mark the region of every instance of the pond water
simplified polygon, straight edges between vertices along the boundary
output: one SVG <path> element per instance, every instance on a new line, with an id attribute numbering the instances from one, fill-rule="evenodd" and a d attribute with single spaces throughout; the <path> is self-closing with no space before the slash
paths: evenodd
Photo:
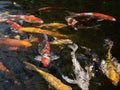
<path id="1" fill-rule="evenodd" d="M 58 0 L 3 0 L 5 1 L 0 1 L 0 13 L 2 13 L 9 10 L 10 14 L 31 14 L 39 17 L 43 19 L 45 23 L 58 22 L 64 23 L 67 24 L 64 17 L 69 15 L 67 13 L 63 11 L 59 12 L 60 11 L 54 12 L 41 12 L 36 10 L 43 7 L 53 6 L 54 7 L 64 7 L 73 12 L 98 12 L 110 15 L 116 18 L 116 22 L 114 22 L 104 21 L 100 23 L 101 25 L 99 29 L 94 29 L 82 30 L 76 31 L 71 28 L 59 31 L 62 33 L 66 33 L 67 34 L 72 33 L 74 37 L 70 38 L 70 39 L 79 46 L 84 46 L 89 48 L 93 51 L 92 52 L 97 54 L 100 60 L 105 58 L 106 53 L 106 49 L 104 46 L 104 40 L 107 38 L 113 41 L 114 45 L 111 52 L 113 57 L 116 57 L 119 62 L 120 62 L 120 31 L 120 15 L 119 11 L 120 1 L 118 0 L 62 0 L 64 1 Z M 74 90 L 82 90 L 76 85 L 68 84 L 67 82 L 63 80 L 61 76 L 62 74 L 67 75 L 71 77 L 74 77 L 72 69 L 72 64 L 70 56 L 70 52 L 69 48 L 65 45 L 66 46 L 59 46 L 51 45 L 51 51 L 55 53 L 60 56 L 60 58 L 50 63 L 50 65 L 48 68 L 44 68 L 41 64 L 41 63 L 34 61 L 34 57 L 38 55 L 38 50 L 37 44 L 33 44 L 33 46 L 29 48 L 21 49 L 14 51 L 9 50 L 4 47 L 5 46 L 0 46 L 0 60 L 12 73 L 13 71 L 13 75 L 7 75 L 2 72 L 0 72 L 0 90 L 51 90 L 53 89 L 49 87 L 49 84 L 45 81 L 43 77 L 37 73 L 26 69 L 24 65 L 23 66 L 23 61 L 27 61 L 33 63 L 37 66 L 43 70 L 48 72 L 60 79 L 66 84 L 71 86 Z M 92 90 L 120 90 L 120 82 L 118 86 L 114 86 L 111 82 L 106 76 L 102 75 L 98 77 L 94 78 L 90 81 L 90 85 L 89 89 Z M 7 35 L 13 36 L 16 35 L 15 33 L 10 30 L 10 26 L 6 23 L 0 23 L 0 33 Z M 79 49 L 77 52 L 78 55 L 81 53 L 85 55 L 87 55 L 87 53 L 83 50 Z M 35 26 L 32 24 L 26 23 L 22 26 Z M 81 60 L 81 56 L 77 56 L 79 61 L 84 63 L 85 62 Z M 92 58 L 88 54 L 87 59 L 88 57 L 87 63 Z M 34 34 L 32 35 L 39 36 L 38 34 Z M 14 84 L 14 80 L 18 82 Z M 18 3 L 14 5 L 13 2 L 14 2 Z M 15 79 L 12 78 L 17 78 Z"/>

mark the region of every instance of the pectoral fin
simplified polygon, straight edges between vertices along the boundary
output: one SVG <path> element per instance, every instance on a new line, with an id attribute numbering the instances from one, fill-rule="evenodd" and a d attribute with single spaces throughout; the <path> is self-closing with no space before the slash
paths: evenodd
<path id="1" fill-rule="evenodd" d="M 62 78 L 67 81 L 67 82 L 72 84 L 76 84 L 76 80 L 73 80 L 66 76 L 62 75 Z"/>
<path id="2" fill-rule="evenodd" d="M 50 58 L 52 61 L 55 60 L 59 59 L 60 57 L 56 55 L 52 54 L 51 53 Z"/>
<path id="3" fill-rule="evenodd" d="M 34 59 L 37 61 L 41 61 L 41 56 L 36 56 Z"/>

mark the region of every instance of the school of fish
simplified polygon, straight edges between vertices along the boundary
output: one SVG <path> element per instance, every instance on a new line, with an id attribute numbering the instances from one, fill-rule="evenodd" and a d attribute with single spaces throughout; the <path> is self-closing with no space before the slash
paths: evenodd
<path id="1" fill-rule="evenodd" d="M 89 87 L 91 78 L 97 77 L 96 73 L 100 70 L 110 79 L 113 85 L 117 86 L 120 80 L 120 64 L 117 63 L 119 62 L 114 62 L 111 57 L 111 51 L 113 44 L 113 42 L 109 45 L 108 50 L 108 52 L 106 56 L 106 60 L 101 61 L 101 63 L 100 67 L 97 65 L 96 58 L 93 58 L 92 65 L 86 66 L 87 67 L 82 67 L 75 54 L 78 48 L 79 48 L 77 44 L 75 44 L 72 40 L 68 39 L 74 35 L 70 34 L 63 34 L 56 30 L 57 31 L 51 31 L 51 28 L 56 29 L 63 29 L 69 27 L 69 26 L 73 28 L 73 30 L 81 30 L 94 28 L 98 28 L 101 26 L 99 25 L 89 25 L 88 22 L 99 22 L 105 20 L 111 21 L 115 21 L 117 20 L 113 17 L 112 16 L 97 12 L 86 12 L 76 13 L 68 11 L 68 9 L 61 7 L 43 7 L 38 9 L 38 11 L 42 12 L 46 12 L 63 11 L 68 13 L 70 15 L 65 17 L 65 22 L 66 20 L 67 24 L 55 22 L 56 23 L 45 23 L 43 19 L 40 18 L 33 15 L 23 15 L 15 14 L 15 15 L 8 13 L 10 12 L 5 12 L 0 14 L 0 23 L 2 23 L 6 22 L 12 29 L 10 30 L 14 32 L 19 35 L 17 37 L 17 34 L 14 38 L 6 37 L 4 37 L 3 33 L 2 36 L 0 38 L 0 45 L 8 49 L 9 50 L 17 50 L 23 48 L 29 48 L 34 44 L 32 43 L 37 43 L 38 45 L 38 50 L 39 55 L 37 56 L 35 56 L 34 61 L 39 62 L 41 62 L 43 66 L 43 68 L 47 68 L 52 61 L 55 60 L 59 59 L 60 57 L 56 55 L 53 55 L 52 52 L 50 45 L 68 45 L 69 48 L 72 49 L 71 55 L 72 59 L 73 69 L 76 79 L 71 79 L 67 76 L 61 75 L 62 78 L 68 83 L 72 84 L 76 84 L 83 90 L 89 90 Z M 72 90 L 72 87 L 63 83 L 62 81 L 51 74 L 48 73 L 38 68 L 34 65 L 31 63 L 27 62 L 23 62 L 26 66 L 26 68 L 37 72 L 41 75 L 43 76 L 43 77 L 54 89 L 59 90 Z M 29 33 L 36 33 L 44 36 L 44 40 L 42 37 L 42 39 L 37 37 L 32 38 L 28 37 L 25 37 L 25 39 L 21 39 L 22 35 L 25 35 Z M 35 27 L 31 26 L 25 27 L 27 26 L 23 26 L 17 23 L 17 19 L 19 22 L 20 20 L 24 21 L 28 23 L 39 24 L 39 25 Z M 10 73 L 10 71 L 4 66 L 2 62 L 0 62 L 0 71 L 2 71 L 5 73 Z M 55 39 L 53 41 L 49 41 L 48 38 L 49 35 Z M 79 20 L 76 19 L 76 17 L 86 17 L 86 18 Z M 42 47 L 38 44 L 42 44 L 40 43 L 44 43 L 44 45 L 42 49 L 39 49 Z M 17 81 L 16 77 L 14 75 L 13 77 L 14 81 Z"/>

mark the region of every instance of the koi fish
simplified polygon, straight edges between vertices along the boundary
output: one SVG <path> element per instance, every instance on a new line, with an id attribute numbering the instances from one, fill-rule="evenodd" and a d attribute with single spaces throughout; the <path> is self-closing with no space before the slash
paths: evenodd
<path id="1" fill-rule="evenodd" d="M 72 44 L 74 42 L 72 40 L 68 39 L 55 39 L 54 41 L 50 42 L 50 44 L 57 45 L 68 44 Z"/>
<path id="2" fill-rule="evenodd" d="M 87 22 L 85 20 L 78 21 L 71 16 L 67 16 L 67 17 L 65 17 L 66 22 L 67 21 L 68 25 L 72 26 L 75 30 L 80 30 L 80 29 L 89 29 L 89 28 L 96 28 L 99 27 L 100 25 L 93 25 L 93 26 L 88 26 L 88 25 L 86 25 L 85 23 Z M 85 24 L 85 25 L 84 24 Z"/>
<path id="3" fill-rule="evenodd" d="M 41 50 L 39 52 L 41 56 L 39 56 L 35 57 L 35 60 L 40 61 L 42 62 L 40 63 L 42 63 L 44 67 L 48 67 L 50 62 L 59 58 L 58 56 L 53 56 L 51 53 L 50 47 L 50 43 L 46 40 L 45 43 L 45 47 Z"/>
<path id="4" fill-rule="evenodd" d="M 23 27 L 16 23 L 11 20 L 8 20 L 8 22 L 10 25 L 10 26 L 14 28 L 14 31 L 21 32 L 25 32 L 36 33 L 45 34 L 56 37 L 63 38 L 68 38 L 73 36 L 71 35 L 59 34 L 61 33 L 51 31 L 44 29 L 32 27 Z"/>
<path id="5" fill-rule="evenodd" d="M 46 24 L 42 24 L 39 26 L 37 27 L 44 28 L 42 27 L 49 28 L 53 28 L 60 29 L 66 27 L 68 25 L 61 23 L 50 23 Z"/>
<path id="6" fill-rule="evenodd" d="M 79 63 L 76 58 L 75 54 L 76 50 L 77 52 L 78 46 L 75 44 L 67 46 L 72 49 L 71 56 L 72 56 L 72 60 L 74 68 L 74 71 L 76 79 L 73 80 L 66 76 L 62 75 L 62 78 L 66 80 L 68 83 L 72 84 L 76 84 L 83 90 L 89 90 L 89 80 L 92 78 L 90 76 L 88 67 L 86 68 L 86 72 Z"/>
<path id="7" fill-rule="evenodd" d="M 40 18 L 36 17 L 33 15 L 9 15 L 9 18 L 15 18 L 23 20 L 30 23 L 40 23 L 40 24 L 45 22 Z"/>
<path id="8" fill-rule="evenodd" d="M 61 80 L 60 80 L 54 76 L 53 75 L 41 70 L 42 69 L 39 69 L 34 65 L 28 62 L 25 62 L 23 63 L 27 66 L 25 67 L 31 70 L 33 70 L 37 72 L 44 77 L 45 80 L 48 81 L 48 82 L 51 86 L 57 90 L 71 90 L 73 89 L 69 86 L 61 82 Z"/>
<path id="9" fill-rule="evenodd" d="M 46 30 L 48 29 L 44 29 L 32 27 L 24 27 L 19 30 L 20 31 L 26 32 L 35 33 L 46 34 L 54 37 L 63 38 L 68 38 L 73 36 L 71 35 L 61 34 L 57 32 Z"/>
<path id="10" fill-rule="evenodd" d="M 115 21 L 117 20 L 113 17 L 109 15 L 104 14 L 95 12 L 89 12 L 81 13 L 77 13 L 66 11 L 67 12 L 73 17 L 78 17 L 78 16 L 82 17 L 89 16 L 94 18 L 107 20 L 111 21 Z"/>
<path id="11" fill-rule="evenodd" d="M 77 20 L 71 17 L 67 17 L 69 16 L 65 17 L 66 22 L 67 20 L 68 25 L 71 25 L 75 30 L 79 30 L 74 26 L 79 22 Z"/>
<path id="12" fill-rule="evenodd" d="M 51 51 L 50 50 L 50 45 L 48 41 L 45 41 L 45 46 L 41 52 L 40 51 L 41 56 L 38 57 L 38 56 L 34 59 L 37 60 L 41 61 L 41 63 L 42 63 L 44 67 L 48 67 L 48 66 L 50 62 L 50 55 Z"/>
<path id="13" fill-rule="evenodd" d="M 5 74 L 5 78 L 9 79 L 14 81 L 14 83 L 19 84 L 18 79 L 17 81 L 16 77 L 15 73 L 14 73 L 8 69 L 7 69 L 5 65 L 0 61 L 0 72 L 3 72 Z"/>
<path id="14" fill-rule="evenodd" d="M 120 72 L 117 71 L 117 66 L 113 60 L 111 53 L 112 45 L 113 47 L 113 42 L 107 39 L 105 41 L 107 45 L 108 51 L 106 56 L 106 60 L 102 60 L 101 65 L 100 66 L 103 73 L 111 80 L 113 85 L 117 86 L 120 80 Z"/>
<path id="15" fill-rule="evenodd" d="M 115 65 L 112 61 L 111 55 L 111 51 L 113 44 L 112 40 L 110 44 L 110 46 L 109 44 L 107 55 L 106 54 L 107 66 L 108 74 L 108 78 L 111 79 L 112 83 L 116 86 L 117 86 L 120 79 L 120 73 L 118 73 Z"/>
<path id="16" fill-rule="evenodd" d="M 0 45 L 4 45 L 8 47 L 9 50 L 18 50 L 16 49 L 24 47 L 25 48 L 33 46 L 32 45 L 32 43 L 26 40 L 19 40 L 7 38 L 3 38 L 1 39 L 0 40 Z"/>
<path id="17" fill-rule="evenodd" d="M 43 8 L 39 8 L 38 11 L 46 12 L 57 11 L 63 11 L 68 9 L 61 7 L 41 7 Z"/>

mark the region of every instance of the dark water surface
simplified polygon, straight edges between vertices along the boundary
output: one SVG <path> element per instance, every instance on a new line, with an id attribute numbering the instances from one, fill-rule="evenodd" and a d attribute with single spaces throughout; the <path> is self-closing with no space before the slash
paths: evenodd
<path id="1" fill-rule="evenodd" d="M 114 42 L 114 45 L 112 49 L 112 56 L 116 57 L 119 61 L 120 63 L 120 14 L 119 10 L 120 6 L 120 0 L 7 0 L 9 1 L 5 0 L 4 1 L 0 1 L 0 13 L 7 11 L 9 11 L 11 15 L 12 14 L 32 14 L 39 17 L 43 19 L 45 23 L 56 22 L 67 23 L 64 18 L 68 15 L 68 14 L 63 11 L 59 12 L 41 12 L 37 11 L 38 8 L 50 6 L 60 7 L 64 7 L 68 8 L 69 11 L 76 12 L 98 12 L 110 15 L 116 18 L 117 22 L 111 22 L 105 21 L 101 22 L 101 26 L 99 29 L 95 30 L 94 29 L 84 30 L 75 31 L 72 29 L 67 29 L 68 31 L 64 30 L 60 32 L 65 33 L 73 33 L 74 37 L 70 38 L 71 39 L 80 46 L 85 46 L 89 48 L 91 48 L 92 52 L 96 53 L 100 59 L 104 59 L 105 57 L 106 51 L 105 47 L 103 47 L 104 43 L 104 39 L 108 38 Z M 0 90 L 52 90 L 52 88 L 49 88 L 49 84 L 39 75 L 36 73 L 26 69 L 25 68 L 22 62 L 24 61 L 28 61 L 33 63 L 37 66 L 46 71 L 52 74 L 63 81 L 65 83 L 69 85 L 74 89 L 72 90 L 81 90 L 77 85 L 73 85 L 69 84 L 63 80 L 61 76 L 62 74 L 67 75 L 72 77 L 71 74 L 73 73 L 72 68 L 72 64 L 70 56 L 70 50 L 65 46 L 63 50 L 62 50 L 57 46 L 51 45 L 52 52 L 54 52 L 60 56 L 60 59 L 57 60 L 52 62 L 48 68 L 43 68 L 41 64 L 37 62 L 33 61 L 34 57 L 38 55 L 37 49 L 38 49 L 36 44 L 35 43 L 32 47 L 25 49 L 20 49 L 16 51 L 10 51 L 5 48 L 6 47 L 0 46 L 0 60 L 10 71 L 14 72 L 16 78 L 19 83 L 15 84 L 13 80 L 14 79 L 9 78 L 12 76 L 5 76 L 1 71 L 0 74 Z M 97 78 L 93 78 L 90 82 L 90 90 L 120 90 L 120 82 L 119 85 L 115 87 L 107 77 L 103 75 L 101 75 Z M 6 23 L 0 23 L 0 33 L 8 35 L 14 35 L 14 33 L 10 31 L 10 26 Z M 87 54 L 84 51 L 78 50 L 78 54 L 79 53 Z M 18 3 L 20 5 L 12 5 L 14 1 Z M 91 58 L 89 55 L 88 57 L 88 62 Z M 26 23 L 26 26 L 30 26 L 30 24 Z M 79 59 L 78 55 L 78 60 L 82 62 L 83 61 Z"/>

